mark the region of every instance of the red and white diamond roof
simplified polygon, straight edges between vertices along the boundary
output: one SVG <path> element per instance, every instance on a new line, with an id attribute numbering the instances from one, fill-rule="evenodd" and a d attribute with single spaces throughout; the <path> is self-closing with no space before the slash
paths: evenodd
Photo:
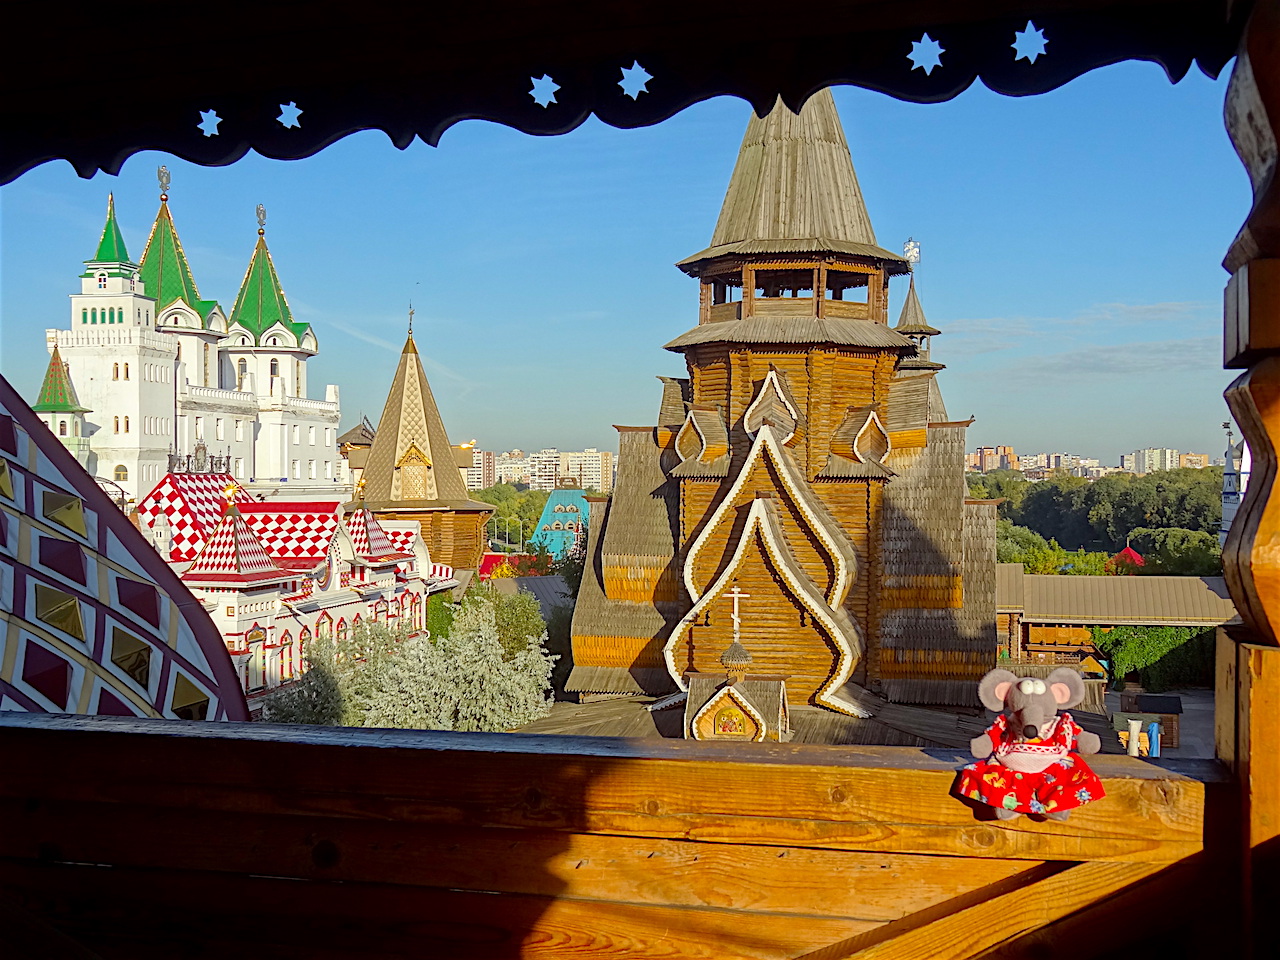
<path id="1" fill-rule="evenodd" d="M 192 566 L 182 574 L 182 579 L 190 583 L 234 584 L 246 586 L 262 585 L 290 578 L 291 574 L 278 565 L 246 522 L 237 508 L 231 504 L 219 524 L 211 534 Z"/>
<path id="2" fill-rule="evenodd" d="M 281 502 L 251 502 L 239 508 L 246 522 L 275 561 L 287 569 L 297 571 L 309 571 L 324 560 L 338 522 L 339 501 Z"/>
<path id="3" fill-rule="evenodd" d="M 399 550 L 367 509 L 362 507 L 346 515 L 347 530 L 351 537 L 356 555 L 367 562 L 374 563 L 391 563 L 413 558 L 413 553 Z"/>
<path id="4" fill-rule="evenodd" d="M 169 473 L 137 504 L 140 522 L 149 527 L 154 526 L 160 516 L 164 516 L 170 526 L 172 541 L 169 559 L 173 561 L 191 561 L 195 559 L 210 533 L 218 526 L 227 500 L 224 491 L 230 487 L 235 488 L 235 503 L 240 506 L 257 503 L 229 474 L 177 474 Z"/>

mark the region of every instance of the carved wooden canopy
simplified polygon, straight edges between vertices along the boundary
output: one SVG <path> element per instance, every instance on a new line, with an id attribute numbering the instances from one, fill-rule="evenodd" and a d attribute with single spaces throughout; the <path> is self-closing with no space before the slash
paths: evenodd
<path id="1" fill-rule="evenodd" d="M 794 110 L 815 90 L 834 83 L 856 84 L 906 100 L 932 102 L 950 99 L 978 80 L 999 93 L 1024 96 L 1052 89 L 1093 68 L 1130 58 L 1158 62 L 1175 82 L 1194 65 L 1215 76 L 1235 51 L 1252 0 L 855 0 L 794 8 L 753 0 L 725 5 L 674 0 L 634 2 L 497 0 L 487 4 L 411 4 L 228 0 L 217 6 L 124 0 L 111 6 L 68 0 L 52 11 L 28 1 L 6 10 L 16 27 L 5 34 L 6 95 L 0 108 L 0 183 L 50 158 L 66 158 L 85 177 L 100 169 L 114 174 L 131 153 L 155 148 L 203 165 L 229 164 L 252 149 L 272 158 L 302 158 L 355 131 L 380 128 L 402 149 L 418 137 L 434 145 L 451 123 L 483 117 L 535 134 L 567 133 L 593 113 L 616 127 L 656 124 L 689 105 L 722 93 L 744 97 L 763 116 L 779 93 Z M 1031 21 L 1047 42 L 1043 55 L 1019 58 L 1012 43 Z M 921 51 L 941 49 L 937 65 L 920 60 Z"/>

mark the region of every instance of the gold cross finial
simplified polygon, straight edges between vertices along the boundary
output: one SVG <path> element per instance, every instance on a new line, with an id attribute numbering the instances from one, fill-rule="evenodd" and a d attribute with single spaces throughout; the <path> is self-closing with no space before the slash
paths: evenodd
<path id="1" fill-rule="evenodd" d="M 415 312 L 411 300 L 409 304 L 408 323 L 408 333 L 410 337 L 412 336 L 413 320 Z"/>
<path id="2" fill-rule="evenodd" d="M 363 502 L 364 496 L 364 491 L 367 481 L 363 476 L 355 483 L 357 500 Z"/>
<path id="3" fill-rule="evenodd" d="M 238 489 L 236 485 L 230 484 L 222 491 L 228 505 L 234 503 Z"/>

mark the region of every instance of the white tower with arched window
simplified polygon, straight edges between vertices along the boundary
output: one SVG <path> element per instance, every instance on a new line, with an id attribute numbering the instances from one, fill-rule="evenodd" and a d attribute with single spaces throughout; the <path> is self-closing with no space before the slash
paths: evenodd
<path id="1" fill-rule="evenodd" d="M 75 451 L 90 473 L 118 482 L 130 498 L 146 492 L 165 474 L 173 416 L 173 367 L 176 352 L 172 340 L 155 333 L 155 299 L 149 294 L 141 266 L 130 259 L 116 217 L 113 198 L 109 197 L 106 221 L 94 256 L 85 262 L 85 270 L 80 276 L 80 292 L 70 297 L 70 329 L 46 331 L 51 351 L 57 350 L 85 412 L 65 422 L 70 447 L 86 447 Z M 51 423 L 51 429 L 62 429 L 62 418 Z"/>

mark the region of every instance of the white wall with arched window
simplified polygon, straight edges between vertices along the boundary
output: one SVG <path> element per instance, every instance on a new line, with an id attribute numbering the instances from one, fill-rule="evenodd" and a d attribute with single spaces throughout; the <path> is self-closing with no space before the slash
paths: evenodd
<path id="1" fill-rule="evenodd" d="M 128 469 L 125 465 L 121 464 L 115 467 L 113 473 L 113 479 L 117 482 L 126 482 L 129 478 L 129 474 Z"/>

